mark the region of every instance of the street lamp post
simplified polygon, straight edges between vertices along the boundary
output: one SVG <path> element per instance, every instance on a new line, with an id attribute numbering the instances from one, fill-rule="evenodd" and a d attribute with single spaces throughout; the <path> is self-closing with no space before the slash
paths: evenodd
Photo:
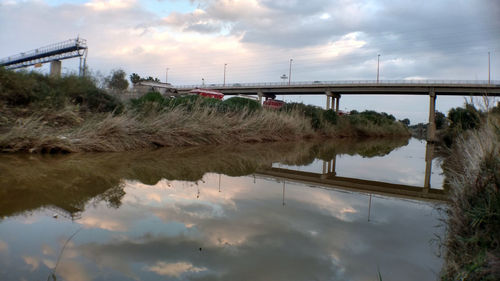
<path id="1" fill-rule="evenodd" d="M 224 66 L 224 76 L 223 85 L 225 88 L 226 78 L 226 71 L 227 63 L 225 63 Z"/>
<path id="2" fill-rule="evenodd" d="M 166 83 L 168 83 L 168 74 L 169 68 L 166 68 Z"/>
<path id="3" fill-rule="evenodd" d="M 490 52 L 488 52 L 488 84 L 490 84 Z"/>
<path id="4" fill-rule="evenodd" d="M 290 59 L 289 71 L 289 75 L 288 80 L 289 78 L 288 85 L 290 85 L 291 81 L 291 68 L 293 59 Z"/>
<path id="5" fill-rule="evenodd" d="M 377 65 L 377 85 L 379 82 L 379 70 L 380 58 L 380 54 L 378 54 Z"/>

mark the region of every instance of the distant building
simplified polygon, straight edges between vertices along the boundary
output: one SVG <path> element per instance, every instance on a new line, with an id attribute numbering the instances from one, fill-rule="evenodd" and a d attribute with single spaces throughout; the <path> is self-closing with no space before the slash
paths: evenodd
<path id="1" fill-rule="evenodd" d="M 156 82 L 152 81 L 141 81 L 133 85 L 132 93 L 133 92 L 136 96 L 141 96 L 147 93 L 152 91 L 157 92 L 163 95 L 164 96 L 174 96 L 178 95 L 178 93 L 176 89 L 169 83 Z"/>

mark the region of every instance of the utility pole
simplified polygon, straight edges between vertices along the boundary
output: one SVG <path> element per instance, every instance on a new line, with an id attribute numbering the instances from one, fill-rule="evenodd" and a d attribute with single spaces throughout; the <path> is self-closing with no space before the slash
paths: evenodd
<path id="1" fill-rule="evenodd" d="M 380 58 L 380 54 L 378 54 L 377 67 L 377 85 L 379 82 L 379 70 Z"/>
<path id="2" fill-rule="evenodd" d="M 169 68 L 166 68 L 166 83 L 168 83 L 168 74 Z"/>
<path id="3" fill-rule="evenodd" d="M 224 66 L 224 74 L 223 87 L 225 87 L 226 77 L 226 71 L 227 63 L 225 63 Z"/>
<path id="4" fill-rule="evenodd" d="M 490 84 L 490 52 L 488 52 L 488 84 Z"/>
<path id="5" fill-rule="evenodd" d="M 289 77 L 288 85 L 290 85 L 291 81 L 291 68 L 293 59 L 290 59 L 289 71 L 289 75 L 288 79 Z"/>

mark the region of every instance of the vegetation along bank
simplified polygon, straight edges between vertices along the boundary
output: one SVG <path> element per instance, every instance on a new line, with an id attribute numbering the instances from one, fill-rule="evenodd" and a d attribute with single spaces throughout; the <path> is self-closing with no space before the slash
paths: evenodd
<path id="1" fill-rule="evenodd" d="M 447 209 L 447 234 L 444 241 L 445 259 L 442 276 L 442 280 L 500 280 L 500 133 L 500 105 L 490 109 L 488 113 L 479 111 L 469 104 L 464 108 L 451 110 L 449 114 L 450 125 L 443 133 L 445 142 L 451 146 L 450 156 L 443 162 L 443 167 L 450 189 L 450 203 Z"/>
<path id="2" fill-rule="evenodd" d="M 170 98 L 151 92 L 137 99 L 123 103 L 107 89 L 97 86 L 96 80 L 91 77 L 70 76 L 59 78 L 53 78 L 33 72 L 13 72 L 0 68 L 0 151 L 7 152 L 27 151 L 32 152 L 124 151 L 169 146 L 199 145 L 256 142 L 285 141 L 321 137 L 354 137 L 409 136 L 408 129 L 391 115 L 372 112 L 354 113 L 348 116 L 337 116 L 334 111 L 302 104 L 289 104 L 278 110 L 264 110 L 258 102 L 240 97 L 229 98 L 223 101 L 193 96 Z"/>

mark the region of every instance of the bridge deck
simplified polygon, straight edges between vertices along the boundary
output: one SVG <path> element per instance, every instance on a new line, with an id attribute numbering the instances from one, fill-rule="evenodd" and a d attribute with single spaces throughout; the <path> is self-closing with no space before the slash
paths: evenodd
<path id="1" fill-rule="evenodd" d="M 266 169 L 258 170 L 255 174 L 264 176 L 268 176 L 282 178 L 287 180 L 310 184 L 314 184 L 330 188 L 338 188 L 353 191 L 379 194 L 387 196 L 407 198 L 416 200 L 435 201 L 439 201 L 444 202 L 449 200 L 446 190 L 434 189 L 428 189 L 421 187 L 388 183 L 384 182 L 334 176 L 308 172 L 291 170 L 279 168 L 270 168 Z"/>
<path id="2" fill-rule="evenodd" d="M 195 88 L 204 88 L 219 91 L 226 95 L 233 95 L 244 94 L 255 95 L 259 93 L 265 94 L 284 95 L 322 95 L 329 91 L 333 94 L 350 95 L 429 95 L 431 89 L 438 95 L 475 96 L 500 96 L 500 81 L 482 81 L 457 81 L 453 80 L 447 81 L 440 80 L 432 81 L 411 80 L 405 81 L 381 81 L 378 83 L 375 81 L 345 81 L 311 82 L 295 82 L 290 84 L 286 83 L 262 83 L 218 85 L 213 84 L 204 86 L 200 85 L 180 86 L 176 87 L 180 93 L 186 93 Z"/>

